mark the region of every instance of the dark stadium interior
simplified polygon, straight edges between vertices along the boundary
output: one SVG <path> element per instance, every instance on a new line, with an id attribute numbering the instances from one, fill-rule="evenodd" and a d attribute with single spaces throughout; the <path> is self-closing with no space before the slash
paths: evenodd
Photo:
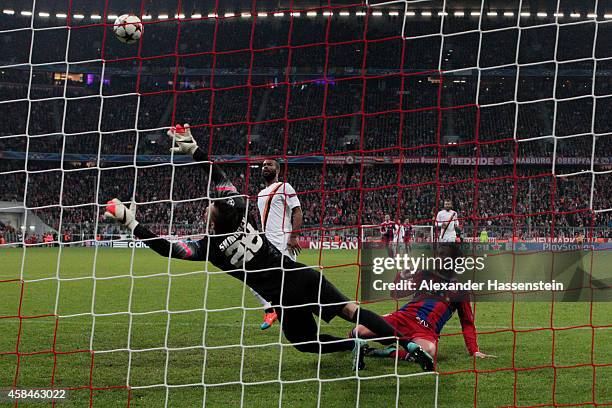
<path id="1" fill-rule="evenodd" d="M 177 2 L 129 1 L 38 1 L 31 17 L 20 12 L 33 9 L 26 1 L 6 0 L 0 18 L 0 154 L 0 201 L 15 201 L 33 209 L 54 231 L 74 233 L 78 239 L 120 232 L 100 217 L 100 206 L 113 197 L 140 202 L 140 216 L 159 230 L 188 236 L 201 230 L 200 216 L 207 203 L 206 183 L 193 183 L 197 177 L 206 178 L 207 166 L 172 161 L 165 129 L 177 122 L 192 124 L 197 141 L 219 161 L 232 161 L 225 166 L 240 190 L 252 196 L 263 186 L 257 165 L 263 157 L 277 157 L 289 162 L 285 175 L 300 194 L 308 235 L 350 226 L 379 223 L 385 213 L 428 226 L 441 198 L 452 197 L 470 236 L 485 227 L 496 237 L 573 236 L 581 234 L 612 238 L 612 220 L 610 208 L 612 172 L 612 14 L 612 1 L 484 1 L 434 1 L 366 8 L 350 2 L 230 1 L 183 1 L 179 12 Z M 102 17 L 129 12 L 148 16 L 141 44 L 127 46 L 113 38 L 111 21 Z M 20 241 L 18 228 L 0 224 L 0 232 L 11 242 Z M 491 158 L 492 164 L 458 164 L 456 158 Z M 445 3 L 447 15 L 439 15 Z"/>

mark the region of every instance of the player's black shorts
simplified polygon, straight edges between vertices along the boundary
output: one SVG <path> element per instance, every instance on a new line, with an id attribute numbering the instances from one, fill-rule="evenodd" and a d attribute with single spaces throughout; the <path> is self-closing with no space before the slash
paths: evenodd
<path id="1" fill-rule="evenodd" d="M 328 322 L 340 313 L 345 306 L 350 300 L 342 293 L 318 271 L 297 262 L 285 262 L 284 268 L 285 272 L 282 299 L 281 303 L 286 312 L 292 309 L 291 314 L 298 311 L 312 313 L 320 316 L 324 321 Z M 304 305 L 304 307 L 296 307 L 294 306 Z"/>

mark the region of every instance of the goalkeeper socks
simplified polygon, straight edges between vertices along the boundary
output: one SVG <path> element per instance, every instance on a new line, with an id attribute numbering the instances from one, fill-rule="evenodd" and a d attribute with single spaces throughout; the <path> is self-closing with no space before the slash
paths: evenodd
<path id="1" fill-rule="evenodd" d="M 367 309 L 359 308 L 358 311 L 359 317 L 358 322 L 377 335 L 377 337 L 389 337 L 388 339 L 376 340 L 378 342 L 382 344 L 392 344 L 396 342 L 396 337 L 401 337 L 402 335 L 392 326 L 379 315 Z M 357 322 L 357 314 L 352 321 Z"/>

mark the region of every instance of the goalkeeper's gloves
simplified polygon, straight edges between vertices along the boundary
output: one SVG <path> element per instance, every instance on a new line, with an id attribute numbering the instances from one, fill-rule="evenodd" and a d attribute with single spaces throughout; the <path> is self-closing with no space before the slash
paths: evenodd
<path id="1" fill-rule="evenodd" d="M 185 124 L 182 126 L 179 124 L 174 127 L 172 127 L 168 130 L 167 134 L 171 139 L 176 146 L 171 148 L 170 151 L 176 154 L 188 154 L 193 155 L 197 149 L 198 146 L 190 130 L 189 124 Z"/>
<path id="2" fill-rule="evenodd" d="M 136 205 L 132 202 L 129 207 L 126 207 L 119 199 L 115 198 L 107 202 L 107 203 L 104 215 L 106 219 L 114 220 L 121 223 L 132 231 L 134 230 L 139 223 L 136 221 L 135 216 Z"/>

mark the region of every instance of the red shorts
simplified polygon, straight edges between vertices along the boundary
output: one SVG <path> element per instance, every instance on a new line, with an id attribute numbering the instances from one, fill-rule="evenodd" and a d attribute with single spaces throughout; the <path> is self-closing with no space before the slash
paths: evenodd
<path id="1" fill-rule="evenodd" d="M 397 311 L 390 314 L 384 315 L 383 318 L 385 320 L 398 331 L 404 335 L 404 338 L 411 340 L 417 338 L 427 340 L 435 344 L 437 344 L 439 337 L 433 329 L 425 326 L 414 319 L 414 317 L 408 316 L 405 312 Z"/>

